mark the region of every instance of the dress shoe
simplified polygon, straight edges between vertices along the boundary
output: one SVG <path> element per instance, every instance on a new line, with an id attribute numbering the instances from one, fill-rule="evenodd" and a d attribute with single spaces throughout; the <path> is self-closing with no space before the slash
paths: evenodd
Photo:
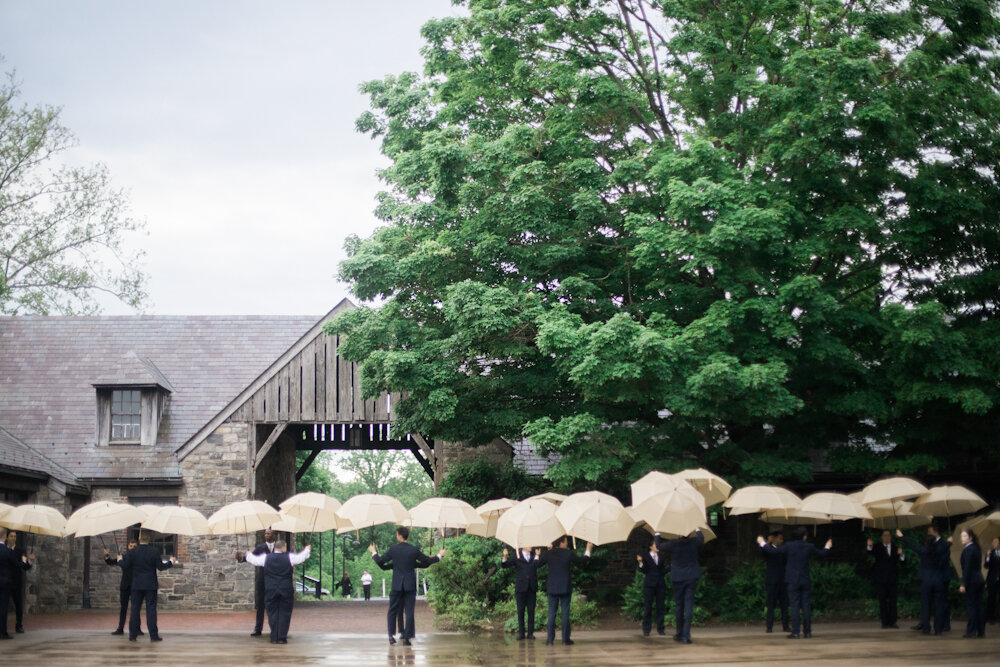
<path id="1" fill-rule="evenodd" d="M 401 641 L 402 645 L 406 646 L 410 646 L 411 642 L 409 638 L 404 638 L 401 639 Z"/>
<path id="2" fill-rule="evenodd" d="M 805 632 L 803 635 L 803 637 L 807 639 L 812 638 L 812 636 L 811 632 Z"/>
<path id="3" fill-rule="evenodd" d="M 269 641 L 271 642 L 269 643 L 273 644 L 277 644 L 279 643 L 278 640 L 273 640 L 273 639 Z"/>
<path id="4" fill-rule="evenodd" d="M 135 642 L 137 641 L 137 637 L 132 636 L 128 636 L 130 637 L 128 638 L 130 642 Z"/>
<path id="5" fill-rule="evenodd" d="M 288 643 L 287 639 L 280 639 L 276 641 L 279 644 L 286 644 Z"/>
<path id="6" fill-rule="evenodd" d="M 675 634 L 672 638 L 675 642 L 680 642 L 682 638 L 681 637 L 679 634 Z"/>
<path id="7" fill-rule="evenodd" d="M 772 628 L 766 628 L 766 633 L 771 633 L 773 632 Z"/>
<path id="8" fill-rule="evenodd" d="M 547 639 L 545 643 L 547 646 L 551 646 L 554 645 L 554 640 L 550 639 Z"/>
<path id="9" fill-rule="evenodd" d="M 114 635 L 124 635 L 124 633 L 123 629 L 119 629 L 121 628 L 117 629 L 110 634 Z"/>
<path id="10" fill-rule="evenodd" d="M 0 640 L 9 640 L 13 638 L 9 635 L 10 634 L 5 633 L 4 634 L 0 634 Z"/>
<path id="11" fill-rule="evenodd" d="M 516 637 L 516 640 L 520 641 L 525 639 L 525 637 L 524 633 L 518 633 Z"/>
<path id="12" fill-rule="evenodd" d="M 923 630 L 923 625 L 918 623 L 917 625 L 911 627 L 912 630 L 918 631 Z"/>
<path id="13" fill-rule="evenodd" d="M 151 635 L 150 637 L 150 641 L 153 642 L 157 642 L 164 641 L 162 637 L 158 635 Z"/>
<path id="14" fill-rule="evenodd" d="M 681 640 L 682 645 L 683 644 L 691 644 L 692 642 L 693 641 L 689 638 L 686 637 Z"/>
<path id="15" fill-rule="evenodd" d="M 260 631 L 255 631 L 249 634 L 252 637 L 260 637 L 262 636 L 262 632 Z"/>
<path id="16" fill-rule="evenodd" d="M 570 639 L 563 640 L 563 645 L 572 645 L 575 643 L 574 641 Z"/>
<path id="17" fill-rule="evenodd" d="M 789 639 L 799 639 L 799 634 L 793 633 L 790 634 L 786 636 Z"/>
<path id="18" fill-rule="evenodd" d="M 782 631 L 785 632 L 791 632 L 791 627 L 786 625 L 782 627 Z"/>
<path id="19" fill-rule="evenodd" d="M 535 638 L 534 634 L 533 633 L 529 633 L 526 635 L 526 639 L 530 640 L 534 640 Z"/>
<path id="20" fill-rule="evenodd" d="M 389 644 L 391 645 L 395 645 L 396 643 L 396 639 L 392 636 L 390 636 L 389 639 Z"/>
<path id="21" fill-rule="evenodd" d="M 22 634 L 25 632 L 24 628 L 21 626 L 16 626 L 15 629 L 15 633 Z"/>
<path id="22" fill-rule="evenodd" d="M 898 624 L 889 624 L 885 626 L 888 629 L 899 629 L 899 628 Z"/>
<path id="23" fill-rule="evenodd" d="M 137 634 L 137 636 L 145 636 L 145 633 L 143 631 L 139 630 Z"/>
<path id="24" fill-rule="evenodd" d="M 650 636 L 650 632 L 648 631 L 643 631 L 643 635 L 644 637 L 648 637 Z"/>
<path id="25" fill-rule="evenodd" d="M 971 634 L 967 633 L 960 636 L 963 638 L 968 639 L 972 638 L 976 638 L 976 636 L 975 634 Z"/>

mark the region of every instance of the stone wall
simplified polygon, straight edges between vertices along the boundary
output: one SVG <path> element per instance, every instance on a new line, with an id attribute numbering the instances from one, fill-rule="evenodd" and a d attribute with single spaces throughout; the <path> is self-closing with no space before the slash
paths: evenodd
<path id="1" fill-rule="evenodd" d="M 33 567 L 26 574 L 26 611 L 32 613 L 40 611 L 53 612 L 66 611 L 72 594 L 80 590 L 80 583 L 73 570 L 71 554 L 74 540 L 57 537 L 31 535 L 19 530 L 19 543 L 29 552 L 35 555 Z M 46 485 L 41 485 L 29 502 L 55 508 L 66 516 L 70 513 L 70 502 L 65 494 Z"/>

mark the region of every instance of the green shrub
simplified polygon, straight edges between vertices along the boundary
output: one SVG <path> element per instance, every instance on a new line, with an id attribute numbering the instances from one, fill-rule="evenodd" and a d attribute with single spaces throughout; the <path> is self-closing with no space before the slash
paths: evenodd
<path id="1" fill-rule="evenodd" d="M 598 604 L 579 593 L 574 593 L 571 600 L 570 609 L 570 618 L 571 626 L 578 629 L 595 627 L 600 614 L 600 608 Z M 509 589 L 509 596 L 495 606 L 494 618 L 504 619 L 504 632 L 516 632 L 517 628 L 516 603 L 514 596 L 513 584 Z M 542 589 L 537 596 L 537 603 L 535 615 L 535 630 L 544 630 L 547 624 L 548 602 L 546 593 Z M 561 621 L 561 611 L 556 621 L 558 628 Z"/>
<path id="2" fill-rule="evenodd" d="M 441 624 L 465 631 L 473 631 L 490 627 L 493 622 L 494 608 L 497 602 L 503 598 L 513 581 L 513 570 L 499 568 L 503 544 L 493 539 L 485 539 L 474 536 L 463 535 L 458 537 L 441 540 L 438 544 L 448 550 L 447 557 L 426 571 L 429 584 L 428 600 Z"/>
<path id="3" fill-rule="evenodd" d="M 719 594 L 711 596 L 715 604 L 714 614 L 720 620 L 731 622 L 749 622 L 762 620 L 766 613 L 766 595 L 765 582 L 766 566 L 764 562 L 759 560 L 744 565 L 730 574 Z"/>
<path id="4" fill-rule="evenodd" d="M 625 589 L 621 611 L 626 618 L 637 622 L 641 621 L 643 610 L 643 574 L 637 571 L 633 582 Z M 695 605 L 692 617 L 692 625 L 701 625 L 712 617 L 712 613 L 706 602 L 712 598 L 706 591 L 712 586 L 704 577 L 698 580 L 695 596 Z M 673 600 L 673 587 L 668 578 L 665 596 L 666 625 L 673 626 L 675 619 L 675 608 Z"/>
<path id="5" fill-rule="evenodd" d="M 814 613 L 820 615 L 833 613 L 859 615 L 865 614 L 865 605 L 873 599 L 874 595 L 870 582 L 857 575 L 855 563 L 818 563 L 812 560 L 810 569 L 811 577 L 811 600 Z"/>

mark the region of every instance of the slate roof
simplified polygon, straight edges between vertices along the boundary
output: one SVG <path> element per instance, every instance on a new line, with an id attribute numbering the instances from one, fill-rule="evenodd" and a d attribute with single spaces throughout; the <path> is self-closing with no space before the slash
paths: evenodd
<path id="1" fill-rule="evenodd" d="M 72 473 L 36 452 L 15 437 L 5 429 L 0 426 L 0 469 L 7 469 L 15 471 L 23 471 L 48 475 L 66 484 L 75 486 L 79 485 L 79 481 Z"/>
<path id="2" fill-rule="evenodd" d="M 557 463 L 561 460 L 561 456 L 557 454 L 552 454 L 547 457 L 542 457 L 537 453 L 534 445 L 527 439 L 523 439 L 509 443 L 513 450 L 513 461 L 515 465 L 521 468 L 530 475 L 537 476 L 543 476 L 551 466 Z"/>
<path id="3" fill-rule="evenodd" d="M 0 316 L 0 426 L 14 439 L 81 479 L 180 479 L 176 450 L 209 421 L 320 320 L 322 316 L 156 316 L 78 317 Z M 164 410 L 155 447 L 123 446 L 96 447 L 96 385 L 130 378 L 148 386 L 151 382 L 172 390 Z M 6 456 L 8 444 L 0 444 L 0 455 Z"/>

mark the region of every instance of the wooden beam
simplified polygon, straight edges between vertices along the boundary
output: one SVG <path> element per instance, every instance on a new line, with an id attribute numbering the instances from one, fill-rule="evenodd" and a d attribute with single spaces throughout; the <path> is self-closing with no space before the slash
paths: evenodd
<path id="1" fill-rule="evenodd" d="M 278 438 L 284 431 L 288 423 L 283 422 L 278 424 L 277 424 L 265 441 L 261 448 L 257 453 L 254 464 L 254 470 L 257 469 L 264 458 L 268 453 Z"/>
<path id="2" fill-rule="evenodd" d="M 322 449 L 313 449 L 296 473 L 296 482 L 299 482 L 306 471 L 322 451 L 325 451 Z"/>
<path id="3" fill-rule="evenodd" d="M 433 449 L 428 444 L 426 440 L 419 433 L 411 434 L 413 439 L 418 445 L 429 461 L 435 462 L 435 457 Z"/>
<path id="4" fill-rule="evenodd" d="M 421 453 L 417 447 L 411 447 L 410 450 L 432 480 L 434 479 L 434 469 L 431 464 Z"/>

